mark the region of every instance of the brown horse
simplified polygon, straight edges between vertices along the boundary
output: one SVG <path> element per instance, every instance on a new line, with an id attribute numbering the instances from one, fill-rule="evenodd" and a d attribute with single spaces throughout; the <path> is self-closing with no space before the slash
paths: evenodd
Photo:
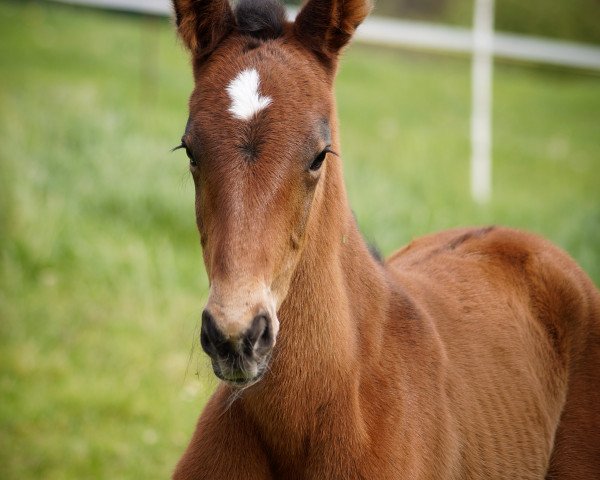
<path id="1" fill-rule="evenodd" d="M 233 11 L 226 0 L 174 0 L 179 35 L 191 53 L 196 86 L 191 96 L 189 118 L 181 147 L 186 149 L 196 190 L 196 217 L 211 289 L 202 318 L 201 345 L 212 361 L 215 374 L 223 380 L 202 413 L 192 440 L 175 470 L 174 479 L 444 479 L 600 479 L 600 294 L 585 274 L 565 253 L 534 235 L 502 228 L 469 229 L 444 232 L 415 241 L 384 262 L 371 255 L 357 228 L 345 194 L 333 88 L 339 54 L 370 9 L 366 0 L 309 0 L 293 23 L 286 21 L 284 10 L 272 0 L 242 0 Z"/>

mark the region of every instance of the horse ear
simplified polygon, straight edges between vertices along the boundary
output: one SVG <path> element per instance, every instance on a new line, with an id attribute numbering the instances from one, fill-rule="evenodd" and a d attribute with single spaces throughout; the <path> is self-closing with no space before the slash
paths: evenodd
<path id="1" fill-rule="evenodd" d="M 330 59 L 335 58 L 343 47 L 347 44 L 358 27 L 370 12 L 372 5 L 369 0 L 309 0 L 297 17 L 295 23 L 295 31 L 302 43 L 318 53 Z"/>
<path id="2" fill-rule="evenodd" d="M 179 35 L 188 49 L 198 58 L 206 57 L 216 48 L 220 41 L 234 29 L 236 22 L 228 0 L 172 0 Z"/>

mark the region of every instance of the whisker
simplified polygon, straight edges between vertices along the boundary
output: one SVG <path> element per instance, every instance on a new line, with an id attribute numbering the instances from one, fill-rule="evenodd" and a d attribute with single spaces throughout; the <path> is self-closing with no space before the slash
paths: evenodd
<path id="1" fill-rule="evenodd" d="M 199 320 L 196 315 L 196 322 L 195 322 L 192 336 L 192 340 L 190 350 L 186 367 L 184 375 L 184 383 L 187 378 L 193 356 L 196 349 L 197 341 L 196 342 L 197 337 L 197 333 L 199 330 Z M 196 376 L 198 376 L 198 368 L 196 368 Z"/>

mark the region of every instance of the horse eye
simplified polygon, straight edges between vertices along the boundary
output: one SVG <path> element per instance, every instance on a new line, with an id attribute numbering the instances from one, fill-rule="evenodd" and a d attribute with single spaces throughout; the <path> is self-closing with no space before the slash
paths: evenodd
<path id="1" fill-rule="evenodd" d="M 310 168 L 310 170 L 314 172 L 318 171 L 321 167 L 325 159 L 327 154 L 331 150 L 327 149 L 323 150 L 313 161 L 309 168 Z"/>
<path id="2" fill-rule="evenodd" d="M 187 156 L 188 156 L 190 162 L 190 166 L 197 166 L 197 163 L 192 153 L 189 149 L 190 148 L 185 147 L 185 151 Z"/>

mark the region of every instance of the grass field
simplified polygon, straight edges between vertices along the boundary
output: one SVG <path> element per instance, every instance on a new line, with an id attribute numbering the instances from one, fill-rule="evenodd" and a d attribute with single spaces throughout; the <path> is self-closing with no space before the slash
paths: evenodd
<path id="1" fill-rule="evenodd" d="M 190 436 L 196 417 L 216 383 L 197 347 L 198 319 L 208 289 L 193 219 L 193 191 L 184 154 L 168 152 L 177 144 L 185 124 L 191 77 L 186 57 L 167 22 L 29 2 L 1 2 L 0 8 L 0 479 L 141 479 L 166 478 Z M 464 59 L 425 56 L 355 47 L 348 53 L 339 76 L 338 92 L 347 180 L 351 200 L 366 236 L 376 241 L 385 253 L 423 233 L 454 226 L 497 223 L 539 231 L 569 251 L 600 283 L 600 78 L 569 72 L 497 65 L 495 91 L 494 199 L 486 208 L 473 205 L 468 194 L 469 63 Z"/>

